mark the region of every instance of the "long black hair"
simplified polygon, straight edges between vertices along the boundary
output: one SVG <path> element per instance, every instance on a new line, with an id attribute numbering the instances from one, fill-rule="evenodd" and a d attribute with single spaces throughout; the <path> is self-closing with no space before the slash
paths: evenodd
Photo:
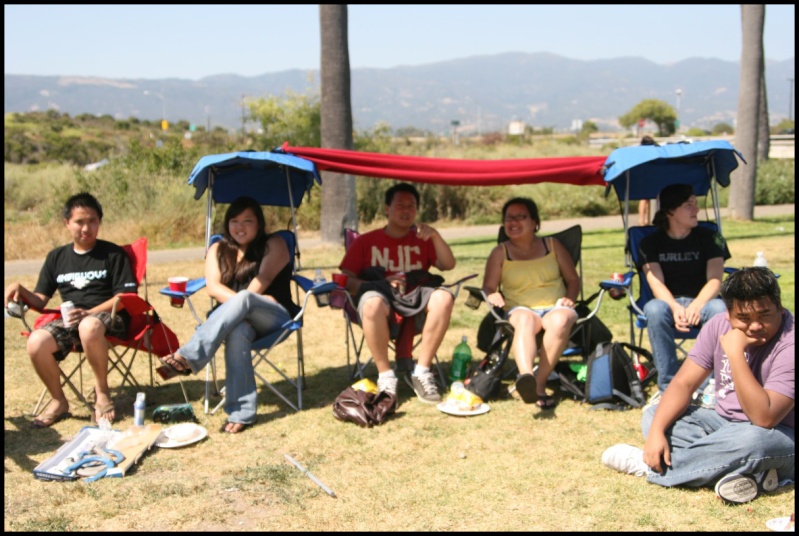
<path id="1" fill-rule="evenodd" d="M 653 218 L 653 223 L 661 232 L 667 232 L 669 228 L 668 214 L 672 213 L 692 196 L 695 195 L 691 186 L 686 184 L 672 184 L 662 189 L 658 196 L 659 208 Z"/>
<path id="2" fill-rule="evenodd" d="M 234 281 L 245 284 L 252 280 L 258 272 L 261 261 L 268 251 L 267 242 L 266 224 L 262 209 L 258 202 L 249 197 L 243 196 L 234 200 L 227 209 L 224 219 L 223 237 L 218 246 L 217 255 L 221 276 L 221 281 L 226 285 Z M 258 231 L 256 237 L 248 246 L 241 261 L 237 263 L 238 244 L 230 234 L 229 226 L 230 220 L 242 214 L 247 209 L 251 209 L 258 221 Z"/>

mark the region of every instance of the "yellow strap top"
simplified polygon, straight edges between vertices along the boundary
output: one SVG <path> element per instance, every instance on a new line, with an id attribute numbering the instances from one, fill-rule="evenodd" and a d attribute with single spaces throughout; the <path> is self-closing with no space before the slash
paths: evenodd
<path id="1" fill-rule="evenodd" d="M 550 237 L 550 252 L 542 257 L 530 260 L 510 260 L 503 242 L 502 246 L 505 254 L 502 266 L 500 283 L 502 293 L 506 302 L 505 311 L 517 306 L 523 306 L 531 308 L 542 308 L 553 307 L 558 299 L 566 296 L 566 287 L 560 272 L 557 257 Z"/>

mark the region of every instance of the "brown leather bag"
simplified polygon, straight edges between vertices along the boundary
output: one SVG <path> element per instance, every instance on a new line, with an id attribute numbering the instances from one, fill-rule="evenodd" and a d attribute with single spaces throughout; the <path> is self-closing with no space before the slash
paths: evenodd
<path id="1" fill-rule="evenodd" d="M 339 420 L 353 422 L 363 427 L 369 427 L 382 423 L 387 417 L 395 412 L 397 405 L 396 395 L 381 391 L 377 395 L 361 390 L 357 390 L 350 386 L 339 394 L 333 404 L 333 414 Z"/>

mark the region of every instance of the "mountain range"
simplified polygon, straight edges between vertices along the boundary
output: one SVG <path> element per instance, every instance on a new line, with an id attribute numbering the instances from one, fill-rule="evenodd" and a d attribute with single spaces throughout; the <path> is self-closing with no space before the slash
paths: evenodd
<path id="1" fill-rule="evenodd" d="M 566 131 L 579 121 L 593 120 L 603 131 L 618 130 L 617 118 L 645 99 L 661 99 L 676 108 L 682 127 L 694 126 L 707 129 L 720 122 L 734 125 L 738 100 L 739 63 L 707 58 L 693 58 L 670 64 L 658 64 L 639 57 L 583 61 L 546 53 L 507 53 L 477 56 L 422 65 L 387 68 L 359 68 L 351 70 L 353 117 L 356 130 L 370 129 L 382 121 L 394 129 L 411 127 L 446 134 L 457 120 L 459 133 L 506 132 L 511 121 L 522 121 L 528 126 Z M 85 113 L 126 118 L 182 120 L 205 127 L 242 128 L 246 99 L 285 95 L 287 90 L 302 93 L 319 91 L 319 70 L 289 70 L 248 77 L 228 73 L 197 79 L 113 79 L 78 76 L 40 76 L 4 74 L 4 113 L 54 109 L 73 116 Z M 766 61 L 766 81 L 770 118 L 773 125 L 791 114 L 793 99 L 794 58 L 778 62 Z"/>

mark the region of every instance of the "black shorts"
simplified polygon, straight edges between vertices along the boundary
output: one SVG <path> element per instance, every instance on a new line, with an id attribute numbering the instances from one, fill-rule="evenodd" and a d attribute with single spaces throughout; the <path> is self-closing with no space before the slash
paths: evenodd
<path id="1" fill-rule="evenodd" d="M 63 323 L 63 319 L 59 318 L 42 326 L 41 329 L 51 334 L 56 342 L 58 349 L 53 355 L 58 362 L 63 361 L 72 350 L 83 351 L 80 340 L 78 328 L 79 322 L 69 327 L 65 327 Z M 111 314 L 107 312 L 101 312 L 88 315 L 99 319 L 106 326 L 106 336 L 111 336 L 117 338 L 123 338 L 127 336 L 129 327 L 130 319 L 129 315 L 124 312 L 119 312 L 113 320 Z"/>

